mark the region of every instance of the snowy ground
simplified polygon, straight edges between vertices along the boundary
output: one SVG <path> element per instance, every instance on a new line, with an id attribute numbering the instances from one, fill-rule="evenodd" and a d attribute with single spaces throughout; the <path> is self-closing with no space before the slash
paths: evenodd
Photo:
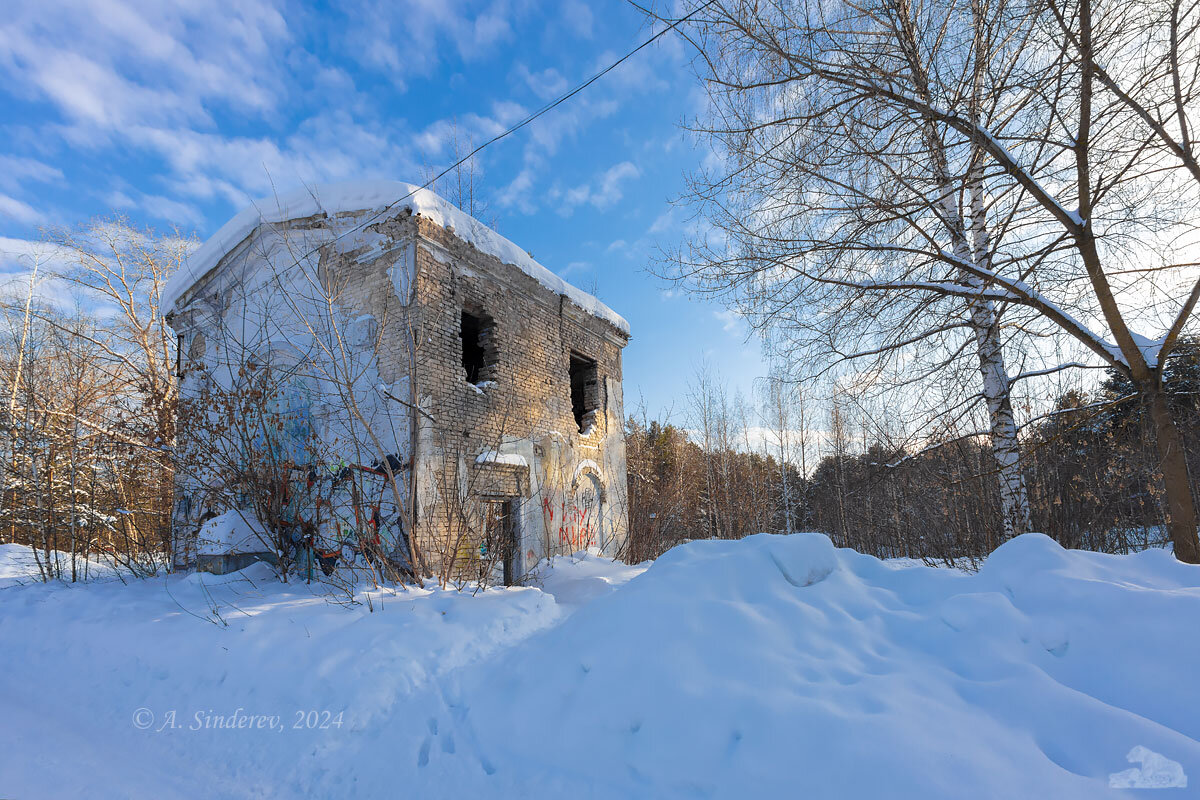
<path id="1" fill-rule="evenodd" d="M 913 566 L 901 569 L 833 546 L 820 535 L 692 543 L 669 552 L 646 571 L 593 557 L 559 559 L 541 573 L 542 586 L 470 594 L 433 590 L 359 592 L 351 607 L 305 584 L 279 585 L 262 566 L 223 578 L 194 575 L 70 586 L 5 583 L 0 595 L 0 797 L 306 797 L 533 797 L 1080 798 L 1145 796 L 1145 790 L 1109 787 L 1194 782 L 1153 796 L 1190 796 L 1200 775 L 1200 636 L 1200 571 L 1156 550 L 1122 557 L 1064 551 L 1047 538 L 1029 534 L 1005 545 L 975 574 Z M 20 552 L 0 548 L 0 577 L 13 577 Z"/>
<path id="2" fill-rule="evenodd" d="M 58 570 L 69 580 L 72 566 L 70 553 L 52 550 L 48 560 L 44 551 L 13 544 L 0 544 L 0 589 L 42 582 L 40 565 Z M 120 571 L 114 568 L 112 564 L 95 558 L 85 560 L 78 556 L 75 563 L 76 576 L 78 580 L 99 581 L 120 580 Z"/>

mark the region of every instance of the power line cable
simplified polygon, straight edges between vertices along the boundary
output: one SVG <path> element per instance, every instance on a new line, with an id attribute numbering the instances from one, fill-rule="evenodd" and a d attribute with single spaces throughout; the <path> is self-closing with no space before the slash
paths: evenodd
<path id="1" fill-rule="evenodd" d="M 544 105 L 504 131 L 475 148 L 469 153 L 415 189 L 389 203 L 369 218 L 334 236 L 332 241 L 336 242 L 345 236 L 374 222 L 405 200 L 409 199 L 419 191 L 428 188 L 486 148 L 509 136 L 578 94 L 645 48 L 691 19 L 717 0 L 709 0 L 703 5 L 698 7 L 684 17 L 676 20 L 577 86 Z M 327 243 L 323 243 L 304 253 L 300 258 L 308 258 Z"/>

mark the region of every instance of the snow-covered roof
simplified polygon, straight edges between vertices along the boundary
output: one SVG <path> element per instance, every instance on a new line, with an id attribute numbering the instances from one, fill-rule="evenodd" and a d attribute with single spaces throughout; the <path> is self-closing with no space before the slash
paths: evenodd
<path id="1" fill-rule="evenodd" d="M 476 464 L 494 464 L 525 467 L 529 466 L 528 461 L 523 455 L 512 453 L 502 453 L 495 451 L 484 451 L 479 454 L 476 459 Z"/>
<path id="2" fill-rule="evenodd" d="M 184 266 L 170 280 L 164 290 L 161 307 L 172 312 L 177 300 L 219 263 L 222 258 L 264 223 L 278 223 L 325 213 L 329 215 L 360 211 L 387 211 L 390 216 L 407 209 L 440 225 L 453 228 L 456 236 L 504 263 L 516 267 L 555 293 L 564 296 L 584 311 L 610 323 L 628 336 L 629 328 L 627 321 L 595 297 L 571 285 L 532 258 L 528 252 L 427 189 L 398 181 L 359 181 L 305 187 L 271 198 L 259 200 L 237 214 L 189 256 Z"/>

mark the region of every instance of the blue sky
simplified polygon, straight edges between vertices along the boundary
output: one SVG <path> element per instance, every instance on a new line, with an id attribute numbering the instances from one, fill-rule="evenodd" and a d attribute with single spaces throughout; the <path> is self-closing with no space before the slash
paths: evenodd
<path id="1" fill-rule="evenodd" d="M 251 199 L 309 182 L 379 178 L 418 181 L 428 168 L 450 164 L 450 130 L 480 143 L 611 62 L 651 34 L 637 10 L 618 0 L 357 1 L 310 7 L 271 0 L 192 0 L 174 5 L 146 0 L 52 0 L 9 5 L 0 27 L 0 126 L 0 251 L 4 270 L 20 269 L 15 254 L 45 226 L 73 225 L 114 211 L 161 231 L 175 227 L 204 239 Z M 630 321 L 634 337 L 625 355 L 626 406 L 633 411 L 643 397 L 650 415 L 674 407 L 673 419 L 682 420 L 686 383 L 704 360 L 744 392 L 765 368 L 741 321 L 717 306 L 682 296 L 644 271 L 657 247 L 670 247 L 686 233 L 687 213 L 670 205 L 704 154 L 678 126 L 703 106 L 683 42 L 670 34 L 571 100 L 481 155 L 483 198 L 498 229 L 568 280 L 595 293 Z"/>

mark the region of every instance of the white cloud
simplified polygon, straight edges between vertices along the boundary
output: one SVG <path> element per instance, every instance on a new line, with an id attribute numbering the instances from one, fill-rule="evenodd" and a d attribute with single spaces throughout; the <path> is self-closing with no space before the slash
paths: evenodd
<path id="1" fill-rule="evenodd" d="M 381 126 L 358 123 L 346 113 L 336 111 L 305 120 L 298 125 L 294 133 L 280 140 L 270 137 L 229 137 L 187 129 L 137 128 L 129 132 L 130 141 L 156 152 L 168 163 L 173 173 L 169 185 L 175 193 L 201 199 L 222 197 L 234 205 L 243 205 L 251 199 L 271 195 L 278 189 L 302 184 L 361 178 L 408 176 L 416 178 L 418 171 L 407 147 L 408 137 L 396 136 Z"/>
<path id="2" fill-rule="evenodd" d="M 432 158 L 453 154 L 452 144 L 456 138 L 461 156 L 501 133 L 528 113 L 524 107 L 514 102 L 505 101 L 493 103 L 491 116 L 485 116 L 474 113 L 434 121 L 412 138 L 415 146 L 424 156 Z"/>
<path id="3" fill-rule="evenodd" d="M 595 121 L 611 116 L 619 107 L 619 102 L 611 99 L 589 99 L 582 94 L 576 96 L 571 103 L 560 106 L 530 124 L 530 139 L 526 147 L 527 152 L 531 151 L 550 156 L 554 155 L 562 141 Z"/>
<path id="4" fill-rule="evenodd" d="M 52 109 L 49 119 L 37 123 L 35 139 L 96 150 L 112 148 L 160 158 L 165 164 L 150 186 L 122 184 L 106 198 L 114 207 L 138 209 L 171 222 L 191 225 L 201 220 L 193 201 L 224 201 L 237 206 L 282 187 L 333 180 L 379 177 L 417 179 L 425 163 L 446 164 L 448 136 L 455 123 L 447 118 L 415 129 L 382 111 L 370 84 L 381 76 L 401 87 L 414 76 L 429 76 L 452 60 L 479 61 L 514 39 L 521 21 L 536 17 L 555 36 L 591 37 L 594 20 L 587 4 L 574 0 L 549 9 L 520 0 L 349 0 L 328 19 L 278 0 L 247 0 L 231 5 L 210 0 L 173 4 L 147 0 L 46 0 L 13 6 L 0 28 L 0 74 L 9 92 Z M 563 144 L 616 112 L 623 97 L 657 86 L 661 79 L 640 69 L 622 70 L 523 129 L 519 169 L 495 201 L 495 207 L 530 214 L 547 204 L 541 181 Z M 0 156 L 0 213 L 23 226 L 46 221 L 46 213 L 30 204 L 21 183 L 63 180 L 62 172 L 37 159 Z M 584 204 L 605 210 L 620 202 L 629 180 L 640 174 L 632 162 L 623 162 L 564 193 L 567 209 Z M 519 102 L 504 100 L 456 118 L 459 131 L 475 145 L 489 139 L 529 113 Z M 553 67 L 532 70 L 522 63 L 511 74 L 540 100 L 555 96 L 584 75 Z M 321 62 L 323 58 L 305 48 L 318 36 L 372 73 Z M 669 51 L 657 46 L 637 59 L 660 63 Z M 318 109 L 292 128 L 292 121 L 314 106 Z"/>
<path id="5" fill-rule="evenodd" d="M 608 99 L 589 99 L 585 94 L 577 95 L 571 102 L 558 107 L 534 121 L 525 129 L 526 141 L 523 154 L 523 166 L 520 174 L 513 184 L 506 188 L 498 201 L 502 207 L 516 207 L 526 214 L 532 214 L 538 209 L 545 197 L 535 192 L 537 175 L 546 169 L 563 141 L 598 121 L 615 113 L 619 107 L 618 101 Z"/>
<path id="6" fill-rule="evenodd" d="M 33 286 L 34 295 L 39 301 L 49 303 L 61 308 L 67 308 L 78 304 L 77 288 L 62 279 L 55 276 L 55 272 L 73 263 L 72 254 L 67 249 L 41 241 L 0 237 L 0 294 L 10 294 L 24 295 L 29 291 L 31 278 L 35 278 Z"/>
<path id="7" fill-rule="evenodd" d="M 475 18 L 469 50 L 463 52 L 464 57 L 477 54 L 480 49 L 486 49 L 511 37 L 513 32 L 508 20 L 507 9 L 501 8 L 502 4 L 496 3 L 488 11 Z"/>
<path id="8" fill-rule="evenodd" d="M 567 266 L 558 272 L 559 276 L 565 279 L 569 278 L 571 275 L 580 274 L 591 270 L 592 266 L 591 262 L 579 261 L 574 261 L 567 264 Z"/>
<path id="9" fill-rule="evenodd" d="M 642 93 L 650 91 L 662 91 L 670 88 L 670 84 L 663 76 L 666 67 L 678 68 L 674 58 L 662 59 L 662 52 L 659 48 L 663 42 L 676 38 L 670 36 L 662 38 L 648 55 L 645 50 L 638 54 L 643 57 L 629 59 L 604 77 L 611 87 L 632 93 Z M 612 50 L 605 50 L 595 60 L 593 66 L 595 71 L 599 71 L 616 61 L 622 54 Z"/>
<path id="10" fill-rule="evenodd" d="M 588 202 L 591 195 L 591 191 L 589 183 L 567 190 L 564 196 L 563 210 L 567 213 L 575 206 Z"/>
<path id="11" fill-rule="evenodd" d="M 514 209 L 528 215 L 534 213 L 537 207 L 532 198 L 532 189 L 534 182 L 534 174 L 532 168 L 526 167 L 520 171 L 514 179 L 500 191 L 497 197 L 497 202 L 500 207 L 508 209 Z"/>
<path id="12" fill-rule="evenodd" d="M 30 269 L 35 261 L 45 264 L 61 264 L 67 260 L 69 253 L 66 249 L 46 242 L 6 237 L 0 237 L 0 272 L 8 273 L 13 271 Z"/>
<path id="13" fill-rule="evenodd" d="M 519 64 L 515 69 L 516 76 L 527 85 L 534 94 L 545 101 L 563 94 L 568 89 L 568 83 L 565 77 L 557 70 L 553 68 L 547 68 L 538 72 L 533 72 L 524 64 Z"/>
<path id="14" fill-rule="evenodd" d="M 180 5 L 141 0 L 84 0 L 77 2 L 49 1 L 14 6 L 0 35 L 0 65 L 26 97 L 42 97 L 53 103 L 72 124 L 111 130 L 134 124 L 203 123 L 209 120 L 208 104 L 215 103 L 246 111 L 266 112 L 273 109 L 283 94 L 279 72 L 271 56 L 274 48 L 289 39 L 284 16 L 268 2 L 253 0 L 231 4 L 206 0 Z"/>
<path id="15" fill-rule="evenodd" d="M 586 39 L 591 39 L 593 31 L 593 16 L 590 8 L 580 0 L 565 0 L 561 5 L 562 18 L 569 29 L 577 35 Z"/>
<path id="16" fill-rule="evenodd" d="M 609 209 L 623 198 L 622 182 L 639 177 L 641 172 L 632 162 L 624 161 L 609 168 L 594 181 L 572 188 L 566 191 L 558 213 L 568 216 L 577 206 L 587 203 L 600 210 Z"/>
<path id="17" fill-rule="evenodd" d="M 138 204 L 130 195 L 121 190 L 115 190 L 105 195 L 104 202 L 113 209 L 122 209 L 135 208 Z"/>
<path id="18" fill-rule="evenodd" d="M 30 225 L 37 224 L 45 220 L 45 215 L 24 202 L 5 194 L 0 194 L 0 219 L 7 217 L 19 223 Z"/>
<path id="19" fill-rule="evenodd" d="M 722 311 L 713 311 L 713 316 L 721 322 L 722 330 L 728 333 L 740 335 L 744 332 L 744 319 L 742 315 L 735 310 L 730 309 Z"/>
<path id="20" fill-rule="evenodd" d="M 659 215 L 651 225 L 647 232 L 649 234 L 661 234 L 670 230 L 676 226 L 675 214 L 675 208 L 671 207 Z"/>
<path id="21" fill-rule="evenodd" d="M 599 208 L 609 207 L 622 199 L 622 191 L 620 185 L 622 181 L 640 177 L 640 171 L 632 162 L 626 161 L 609 168 L 602 176 L 598 190 L 594 193 L 590 201 Z"/>
<path id="22" fill-rule="evenodd" d="M 79 256 L 74 250 L 45 241 L 0 237 L 0 295 L 22 297 L 27 296 L 33 278 L 33 294 L 37 302 L 62 310 L 81 310 L 95 317 L 106 317 L 121 313 L 120 309 L 100 293 L 82 288 L 76 283 L 63 277 L 63 272 L 79 264 Z M 162 241 L 172 247 L 179 242 L 164 236 Z M 196 246 L 195 242 L 183 240 L 189 248 Z"/>
<path id="23" fill-rule="evenodd" d="M 23 182 L 30 181 L 41 183 L 49 183 L 62 180 L 64 176 L 61 170 L 37 160 L 30 158 L 0 155 L 0 189 L 7 191 L 16 191 Z"/>
<path id="24" fill-rule="evenodd" d="M 402 88 L 408 75 L 430 76 L 446 61 L 447 50 L 468 62 L 487 56 L 499 45 L 514 38 L 512 22 L 519 10 L 506 0 L 475 2 L 468 0 L 367 0 L 345 4 L 343 25 L 346 49 L 362 66 L 378 72 Z"/>
<path id="25" fill-rule="evenodd" d="M 140 209 L 152 217 L 180 227 L 196 226 L 202 223 L 204 218 L 197 208 L 187 203 L 160 195 L 151 195 L 140 193 L 137 199 L 122 191 L 117 190 L 109 194 L 105 199 L 113 209 Z"/>

